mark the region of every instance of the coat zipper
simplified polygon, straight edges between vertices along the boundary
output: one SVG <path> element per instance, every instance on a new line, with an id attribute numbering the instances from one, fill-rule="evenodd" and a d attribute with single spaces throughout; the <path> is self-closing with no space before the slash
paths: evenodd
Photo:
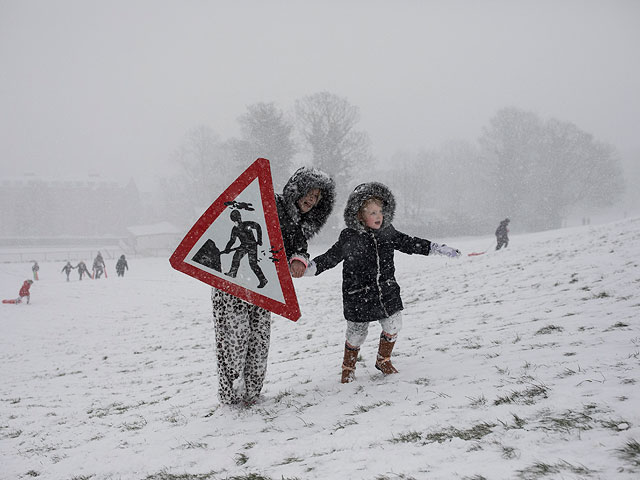
<path id="1" fill-rule="evenodd" d="M 373 239 L 376 253 L 376 261 L 377 267 L 376 280 L 376 284 L 378 288 L 378 295 L 381 306 L 384 312 L 386 317 L 390 317 L 388 313 L 383 302 L 382 293 L 382 289 L 380 285 L 381 268 L 380 267 L 380 260 L 378 248 L 378 243 L 376 238 L 374 234 L 372 234 Z"/>

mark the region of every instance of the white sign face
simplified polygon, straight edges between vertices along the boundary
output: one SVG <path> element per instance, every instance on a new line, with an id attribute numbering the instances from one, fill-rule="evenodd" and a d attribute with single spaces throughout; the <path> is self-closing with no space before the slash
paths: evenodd
<path id="1" fill-rule="evenodd" d="M 284 303 L 285 299 L 278 276 L 269 239 L 258 179 L 257 178 L 231 202 L 224 203 L 228 206 L 211 224 L 185 257 L 184 262 L 217 277 L 274 300 Z"/>
<path id="2" fill-rule="evenodd" d="M 264 158 L 258 158 L 218 197 L 189 230 L 169 259 L 173 268 L 194 278 L 254 305 L 295 321 L 300 318 L 301 314 L 291 276 L 279 222 L 277 204 L 272 185 L 269 161 Z"/>

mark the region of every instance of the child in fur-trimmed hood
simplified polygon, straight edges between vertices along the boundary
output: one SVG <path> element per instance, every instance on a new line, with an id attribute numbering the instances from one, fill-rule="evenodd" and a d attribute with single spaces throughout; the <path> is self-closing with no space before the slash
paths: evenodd
<path id="1" fill-rule="evenodd" d="M 341 383 L 353 382 L 356 361 L 360 347 L 366 339 L 370 322 L 379 321 L 382 327 L 378 352 L 375 367 L 384 374 L 398 373 L 389 359 L 402 324 L 401 312 L 403 308 L 399 286 L 395 278 L 394 251 L 399 249 L 402 253 L 428 255 L 434 252 L 454 258 L 460 255 L 459 250 L 397 231 L 392 224 L 395 211 L 395 198 L 387 186 L 377 182 L 360 184 L 349 196 L 344 212 L 346 227 L 341 233 L 337 242 L 325 253 L 313 259 L 305 275 L 317 275 L 343 262 L 342 279 L 342 290 L 344 315 L 347 322 L 346 339 Z"/>

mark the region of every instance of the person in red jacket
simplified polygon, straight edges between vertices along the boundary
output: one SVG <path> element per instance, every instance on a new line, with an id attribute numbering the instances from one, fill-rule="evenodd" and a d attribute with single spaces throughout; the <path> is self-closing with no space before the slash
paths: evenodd
<path id="1" fill-rule="evenodd" d="M 7 300 L 3 300 L 3 303 L 10 303 L 17 304 L 21 303 L 26 296 L 26 303 L 29 304 L 30 300 L 30 288 L 34 281 L 29 279 L 25 280 L 19 292 L 19 297 L 16 299 Z"/>
<path id="2" fill-rule="evenodd" d="M 28 279 L 30 280 L 25 280 L 19 292 L 19 300 L 21 303 L 26 296 L 26 303 L 29 304 L 30 300 L 30 288 L 33 283 L 33 280 Z"/>

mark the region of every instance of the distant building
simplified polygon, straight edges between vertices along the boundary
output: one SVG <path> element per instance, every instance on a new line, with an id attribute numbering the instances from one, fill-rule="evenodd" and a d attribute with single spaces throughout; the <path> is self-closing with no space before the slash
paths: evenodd
<path id="1" fill-rule="evenodd" d="M 0 177 L 0 237 L 15 237 L 98 236 L 111 235 L 126 236 L 126 226 L 140 223 L 141 205 L 139 191 L 132 179 L 125 183 L 105 179 L 97 175 L 50 178 L 41 177 L 34 174 L 27 174 L 19 177 Z"/>

